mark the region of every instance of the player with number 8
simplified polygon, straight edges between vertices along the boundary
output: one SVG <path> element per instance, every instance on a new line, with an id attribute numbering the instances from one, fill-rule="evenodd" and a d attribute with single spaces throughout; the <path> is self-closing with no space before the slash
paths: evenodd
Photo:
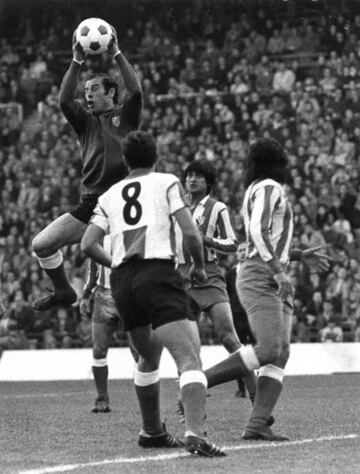
<path id="1" fill-rule="evenodd" d="M 142 418 L 142 429 L 137 443 L 143 447 L 173 448 L 185 445 L 185 449 L 191 453 L 211 457 L 225 456 L 223 450 L 207 440 L 204 427 L 207 381 L 201 368 L 200 349 L 200 340 L 189 295 L 186 291 L 182 277 L 175 269 L 176 252 L 175 239 L 175 220 L 182 230 L 185 245 L 193 260 L 190 276 L 204 282 L 206 278 L 201 237 L 184 199 L 184 191 L 178 179 L 173 174 L 153 172 L 157 157 L 156 142 L 153 136 L 144 131 L 135 131 L 128 135 L 124 144 L 124 156 L 130 171 L 126 178 L 113 186 L 99 198 L 92 220 L 81 241 L 81 248 L 99 264 L 111 267 L 111 291 L 118 311 L 124 321 L 124 326 L 136 351 L 139 355 L 134 380 Z M 180 377 L 180 389 L 185 415 L 185 433 L 184 442 L 168 433 L 161 419 L 160 406 L 160 385 L 159 366 L 163 347 L 167 348 L 174 360 Z M 106 233 L 110 235 L 112 253 L 107 252 L 99 243 Z"/>

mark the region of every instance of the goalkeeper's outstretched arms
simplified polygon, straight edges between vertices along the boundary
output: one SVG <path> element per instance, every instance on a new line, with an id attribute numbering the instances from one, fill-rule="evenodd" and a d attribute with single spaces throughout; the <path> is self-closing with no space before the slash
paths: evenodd
<path id="1" fill-rule="evenodd" d="M 81 117 L 86 112 L 77 100 L 75 100 L 80 72 L 82 65 L 85 61 L 86 56 L 81 46 L 76 40 L 75 31 L 73 35 L 72 51 L 73 55 L 72 60 L 68 69 L 64 76 L 60 89 L 59 100 L 61 109 L 67 119 L 74 127 L 75 131 L 79 133 L 78 126 L 78 122 Z"/>

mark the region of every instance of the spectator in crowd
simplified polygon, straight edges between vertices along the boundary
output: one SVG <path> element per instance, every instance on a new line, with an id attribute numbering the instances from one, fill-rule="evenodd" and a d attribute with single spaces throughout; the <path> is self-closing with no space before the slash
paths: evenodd
<path id="1" fill-rule="evenodd" d="M 296 78 L 292 69 L 286 68 L 285 64 L 282 60 L 279 63 L 273 79 L 273 90 L 279 92 L 287 93 L 288 95 L 292 91 Z"/>
<path id="2" fill-rule="evenodd" d="M 338 326 L 334 320 L 330 319 L 326 324 L 326 325 L 321 331 L 321 342 L 342 342 L 343 338 L 343 332 L 340 326 Z"/>

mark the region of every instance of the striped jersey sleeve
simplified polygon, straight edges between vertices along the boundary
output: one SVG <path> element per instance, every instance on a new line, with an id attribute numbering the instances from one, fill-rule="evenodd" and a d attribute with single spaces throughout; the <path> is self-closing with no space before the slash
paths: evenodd
<path id="1" fill-rule="evenodd" d="M 246 192 L 243 209 L 245 227 L 248 243 L 248 257 L 259 255 L 265 263 L 275 258 L 285 265 L 289 259 L 289 253 L 292 236 L 293 228 L 292 212 L 281 185 L 275 181 L 268 179 L 251 186 Z"/>
<path id="2" fill-rule="evenodd" d="M 218 252 L 225 253 L 230 253 L 236 251 L 237 246 L 237 242 L 235 234 L 231 224 L 229 214 L 225 204 L 220 202 L 216 202 L 213 208 L 212 216 L 210 216 L 210 222 L 213 218 L 214 226 L 208 225 L 204 235 L 209 238 L 210 242 L 208 245 Z"/>

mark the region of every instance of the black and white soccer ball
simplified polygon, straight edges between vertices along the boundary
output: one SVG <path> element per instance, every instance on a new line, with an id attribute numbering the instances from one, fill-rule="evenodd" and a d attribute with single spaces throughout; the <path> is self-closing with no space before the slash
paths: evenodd
<path id="1" fill-rule="evenodd" d="M 78 26 L 76 30 L 76 38 L 86 54 L 91 55 L 96 55 L 104 53 L 107 49 L 112 37 L 112 30 L 110 24 L 103 20 L 98 18 L 89 18 L 82 21 Z"/>

